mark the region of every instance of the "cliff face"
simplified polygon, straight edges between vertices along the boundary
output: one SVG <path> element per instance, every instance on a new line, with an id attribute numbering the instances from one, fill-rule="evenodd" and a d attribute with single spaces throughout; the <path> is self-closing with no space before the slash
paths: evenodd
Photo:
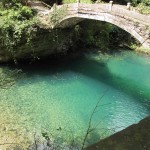
<path id="1" fill-rule="evenodd" d="M 3 46 L 2 47 L 4 41 L 0 40 L 0 63 L 2 62 L 6 62 L 15 60 L 32 59 L 38 59 L 41 57 L 46 57 L 52 54 L 57 54 L 59 55 L 65 53 L 69 50 L 74 49 L 79 49 L 83 47 L 96 47 L 104 51 L 110 49 L 116 48 L 120 45 L 126 45 L 130 48 L 130 44 L 135 42 L 135 39 L 134 39 L 128 34 L 126 32 L 115 27 L 110 24 L 102 22 L 98 22 L 93 20 L 83 20 L 82 22 L 69 28 L 61 29 L 48 29 L 37 27 L 36 36 L 33 36 L 33 38 L 30 42 L 30 44 L 25 42 L 27 42 L 27 41 L 25 36 L 22 36 L 20 41 L 18 45 L 18 42 L 15 47 L 11 50 Z M 145 51 L 145 53 L 149 53 L 149 51 Z M 140 51 L 144 52 L 143 50 Z"/>
<path id="2" fill-rule="evenodd" d="M 92 145 L 92 146 L 86 148 L 83 150 L 149 150 L 150 148 L 150 116 L 142 120 L 137 124 L 134 124 L 119 132 L 97 143 Z"/>
<path id="3" fill-rule="evenodd" d="M 37 32 L 37 36 L 32 40 L 30 44 L 27 44 L 22 41 L 18 46 L 14 49 L 13 54 L 5 47 L 0 44 L 0 62 L 4 62 L 11 61 L 15 58 L 17 60 L 37 58 L 47 56 L 51 54 L 64 53 L 73 47 L 73 43 L 75 43 L 74 35 L 73 30 L 69 29 L 63 30 L 52 30 L 50 31 L 45 29 L 41 29 Z"/>
<path id="4" fill-rule="evenodd" d="M 52 54 L 61 54 L 65 53 L 69 50 L 75 49 L 78 50 L 79 48 L 92 46 L 93 47 L 97 47 L 103 50 L 107 50 L 107 49 L 109 45 L 109 33 L 111 29 L 110 25 L 109 24 L 101 23 L 94 21 L 90 21 L 86 20 L 88 21 L 84 21 L 77 25 L 70 27 L 72 28 L 58 29 L 48 29 L 38 28 L 36 32 L 36 34 L 30 42 L 30 44 L 27 44 L 25 38 L 26 37 L 22 38 L 19 44 L 17 44 L 13 50 L 10 50 L 3 46 L 1 39 L 0 42 L 0 62 L 5 62 L 14 60 L 30 59 L 34 59 L 51 55 Z"/>

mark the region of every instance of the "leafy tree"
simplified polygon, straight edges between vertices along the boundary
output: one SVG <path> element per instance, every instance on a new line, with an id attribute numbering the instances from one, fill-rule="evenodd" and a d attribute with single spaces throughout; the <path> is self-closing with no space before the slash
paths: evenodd
<path id="1" fill-rule="evenodd" d="M 138 4 L 137 9 L 140 13 L 145 14 L 150 14 L 150 0 L 141 0 L 141 4 L 140 2 L 139 5 Z"/>
<path id="2" fill-rule="evenodd" d="M 112 48 L 121 47 L 119 46 L 123 47 L 127 46 L 128 48 L 132 46 L 133 42 L 134 43 L 138 44 L 136 40 L 135 42 L 135 39 L 128 33 L 120 28 L 119 28 L 116 26 L 112 26 L 112 29 L 110 33 L 109 34 L 109 40 L 110 38 L 109 43 L 109 47 L 114 47 Z"/>
<path id="3" fill-rule="evenodd" d="M 80 46 L 81 45 L 85 47 L 97 47 L 102 49 L 103 50 L 107 50 L 107 49 L 109 45 L 109 32 L 111 31 L 112 25 L 107 23 L 91 20 L 86 20 L 82 22 L 78 25 L 78 30 L 75 31 L 78 33 L 78 40 L 79 38 L 78 42 Z"/>

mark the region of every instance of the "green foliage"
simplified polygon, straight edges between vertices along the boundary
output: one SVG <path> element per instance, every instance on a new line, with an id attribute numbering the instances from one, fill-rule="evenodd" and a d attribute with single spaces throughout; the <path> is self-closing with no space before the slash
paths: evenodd
<path id="1" fill-rule="evenodd" d="M 17 20 L 20 21 L 27 20 L 33 17 L 33 12 L 31 11 L 32 10 L 27 7 L 28 6 L 23 6 L 20 4 L 18 4 L 18 7 L 15 7 L 11 9 L 6 10 L 8 9 L 0 11 L 0 15 L 3 16 L 5 16 L 9 19 L 17 21 Z"/>
<path id="2" fill-rule="evenodd" d="M 150 0 L 142 0 L 141 3 L 137 6 L 137 10 L 141 13 L 144 14 L 148 15 L 146 14 L 150 14 Z"/>
<path id="3" fill-rule="evenodd" d="M 10 8 L 18 5 L 21 1 L 19 0 L 2 0 L 2 4 L 4 8 Z"/>
<path id="4" fill-rule="evenodd" d="M 78 1 L 76 0 L 63 0 L 62 2 L 63 4 L 76 3 Z"/>
<path id="5" fill-rule="evenodd" d="M 78 36 L 80 32 L 80 41 L 82 44 L 80 45 L 89 46 L 87 47 L 91 46 L 98 47 L 102 49 L 102 50 L 106 50 L 108 48 L 109 44 L 109 32 L 110 32 L 112 27 L 111 26 L 110 24 L 105 23 L 97 21 L 87 20 L 80 23 L 80 29 L 78 26 L 78 33 L 79 31 Z"/>
<path id="6" fill-rule="evenodd" d="M 7 49 L 15 60 L 15 55 L 16 47 L 23 41 L 28 44 L 29 44 L 36 32 L 36 28 L 35 23 L 36 25 L 36 20 L 33 16 L 33 13 L 29 7 L 23 6 L 19 3 L 15 3 L 17 4 L 13 7 L 9 9 L 5 9 L 0 11 L 0 20 L 3 20 L 3 22 L 4 23 L 0 24 L 0 41 Z"/>
<path id="7" fill-rule="evenodd" d="M 137 44 L 134 38 L 132 38 L 130 34 L 114 25 L 107 23 L 96 21 L 91 20 L 87 20 L 83 21 L 75 26 L 75 35 L 76 39 L 73 41 L 76 41 L 77 45 L 77 46 L 81 47 L 96 47 L 101 49 L 102 50 L 107 50 L 110 48 L 126 47 L 130 48 L 131 45 L 136 44 Z"/>
<path id="8" fill-rule="evenodd" d="M 146 6 L 150 6 L 150 1 L 148 0 L 141 0 L 141 4 L 142 3 Z"/>
<path id="9" fill-rule="evenodd" d="M 142 3 L 140 3 L 137 8 L 138 11 L 142 14 L 147 14 L 145 15 L 150 14 L 150 6 L 146 6 Z"/>
<path id="10" fill-rule="evenodd" d="M 109 47 L 113 48 L 122 47 L 127 47 L 132 49 L 133 48 L 139 44 L 130 34 L 120 28 L 116 27 L 118 26 L 113 26 L 111 32 L 109 34 L 110 41 L 109 42 Z"/>
<path id="11" fill-rule="evenodd" d="M 62 3 L 64 4 L 67 3 L 65 4 L 72 3 L 77 3 L 77 0 L 62 0 Z M 80 3 L 92 3 L 92 0 L 80 0 Z"/>
<path id="12" fill-rule="evenodd" d="M 60 8 L 59 7 L 58 9 L 56 4 L 54 4 L 52 10 L 53 8 L 53 11 L 50 15 L 50 19 L 53 24 L 55 24 L 59 23 L 60 20 L 64 18 L 67 14 L 67 6 L 64 6 Z"/>

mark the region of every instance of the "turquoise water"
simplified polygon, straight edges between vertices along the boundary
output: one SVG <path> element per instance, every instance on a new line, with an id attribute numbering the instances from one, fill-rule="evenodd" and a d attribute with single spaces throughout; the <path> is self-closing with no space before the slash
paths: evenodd
<path id="1" fill-rule="evenodd" d="M 42 142 L 41 133 L 46 131 L 52 139 L 56 139 L 63 143 L 69 143 L 73 140 L 75 140 L 77 144 L 81 144 L 87 129 L 90 117 L 98 101 L 100 101 L 92 119 L 91 125 L 91 129 L 94 129 L 89 135 L 86 142 L 87 145 L 94 143 L 101 139 L 110 135 L 132 124 L 137 122 L 150 114 L 150 57 L 136 54 L 137 53 L 126 51 L 128 52 L 122 52 L 110 55 L 98 54 L 88 54 L 80 58 L 55 64 L 46 62 L 41 64 L 33 65 L 26 65 L 21 68 L 25 74 L 25 78 L 17 81 L 16 85 L 8 89 L 0 89 L 0 111 L 1 109 L 0 118 L 0 141 L 15 142 L 19 143 L 23 148 L 31 144 L 36 135 Z M 102 99 L 100 98 L 104 95 Z"/>

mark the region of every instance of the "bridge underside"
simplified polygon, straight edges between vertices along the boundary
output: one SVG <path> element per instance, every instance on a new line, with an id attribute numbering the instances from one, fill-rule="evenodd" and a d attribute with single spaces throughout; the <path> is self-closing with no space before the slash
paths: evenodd
<path id="1" fill-rule="evenodd" d="M 86 19 L 86 18 L 72 17 L 73 18 L 69 18 L 61 22 L 60 24 L 55 27 L 56 28 L 68 28 L 74 26 L 82 21 Z"/>
<path id="2" fill-rule="evenodd" d="M 143 48 L 150 49 L 150 40 L 149 33 L 146 28 L 147 28 L 147 26 L 139 23 L 138 21 L 138 23 L 134 20 L 129 19 L 122 16 L 121 17 L 110 13 L 101 13 L 100 15 L 95 14 L 91 14 L 77 13 L 79 14 L 70 15 L 62 19 L 55 27 L 56 28 L 65 28 L 70 27 L 77 24 L 82 21 L 86 19 L 90 19 L 94 20 L 103 21 L 113 24 L 126 31 L 130 34 L 136 39 L 140 42 Z"/>

